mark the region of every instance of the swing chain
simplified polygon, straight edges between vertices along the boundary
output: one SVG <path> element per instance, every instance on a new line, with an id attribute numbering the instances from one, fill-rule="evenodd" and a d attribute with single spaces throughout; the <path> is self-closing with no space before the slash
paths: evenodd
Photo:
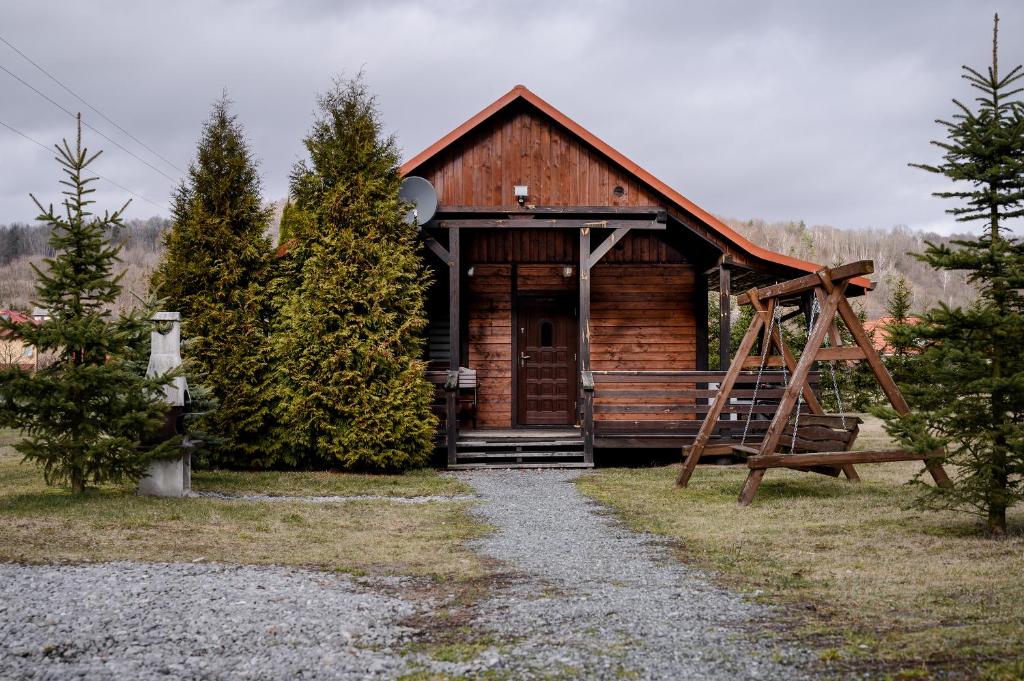
<path id="1" fill-rule="evenodd" d="M 832 386 L 843 429 L 847 430 L 847 422 L 845 416 L 845 411 L 838 386 L 835 368 L 835 362 L 829 359 L 828 363 Z M 811 311 L 808 322 L 808 336 L 814 333 L 815 324 L 820 320 L 820 304 L 816 295 L 813 300 Z M 798 400 L 791 443 L 790 453 L 794 453 L 802 403 L 802 390 Z M 830 347 L 832 342 L 826 335 L 826 341 Z"/>
<path id="2" fill-rule="evenodd" d="M 781 318 L 780 309 L 777 304 L 774 308 L 773 315 L 769 322 L 764 342 L 753 393 L 750 404 L 741 440 L 741 445 L 745 445 L 748 434 L 750 424 L 755 407 L 763 373 L 766 364 L 768 351 L 770 347 L 773 327 L 777 324 L 781 327 Z M 784 388 L 786 386 L 787 380 L 785 370 L 785 366 L 783 365 Z"/>

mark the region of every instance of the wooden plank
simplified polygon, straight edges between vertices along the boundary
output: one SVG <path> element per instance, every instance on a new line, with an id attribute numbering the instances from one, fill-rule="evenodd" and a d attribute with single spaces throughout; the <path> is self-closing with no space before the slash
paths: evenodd
<path id="1" fill-rule="evenodd" d="M 751 468 L 759 468 L 826 465 L 833 465 L 867 463 L 878 463 L 920 460 L 927 460 L 931 455 L 911 452 L 904 450 L 895 449 L 893 450 L 836 451 L 796 454 L 760 454 L 747 459 L 747 465 Z"/>
<path id="2" fill-rule="evenodd" d="M 585 228 L 616 229 L 623 227 L 629 229 L 661 231 L 666 230 L 666 224 L 647 220 L 629 220 L 609 218 L 571 219 L 564 218 L 548 219 L 538 217 L 529 219 L 476 218 L 432 220 L 425 227 L 440 229 L 577 229 Z"/>
<path id="3" fill-rule="evenodd" d="M 816 360 L 821 361 L 854 360 L 862 360 L 866 359 L 866 354 L 859 346 L 841 346 L 839 347 L 824 347 L 818 350 L 816 354 Z"/>
<path id="4" fill-rule="evenodd" d="M 429 249 L 446 264 L 450 261 L 450 252 L 442 246 L 437 240 L 432 237 L 426 237 L 425 243 Z"/>
<path id="5" fill-rule="evenodd" d="M 593 252 L 589 255 L 587 265 L 590 269 L 599 262 L 608 252 L 617 243 L 630 232 L 631 226 L 619 226 L 595 248 Z"/>
<path id="6" fill-rule="evenodd" d="M 822 285 L 822 279 L 815 273 L 756 290 L 756 295 L 760 300 L 765 300 L 787 296 L 794 296 L 811 290 Z M 873 262 L 869 260 L 862 260 L 832 268 L 826 268 L 822 270 L 832 283 L 844 282 L 856 277 L 874 273 Z M 751 293 L 744 293 L 737 298 L 738 305 L 751 305 Z"/>
<path id="7" fill-rule="evenodd" d="M 667 212 L 659 205 L 613 206 L 604 205 L 600 206 L 580 205 L 511 207 L 507 205 L 441 205 L 435 214 L 440 216 L 472 214 L 491 215 L 546 215 L 569 216 L 599 216 L 606 215 L 612 217 L 630 216 L 651 218 L 665 222 Z"/>

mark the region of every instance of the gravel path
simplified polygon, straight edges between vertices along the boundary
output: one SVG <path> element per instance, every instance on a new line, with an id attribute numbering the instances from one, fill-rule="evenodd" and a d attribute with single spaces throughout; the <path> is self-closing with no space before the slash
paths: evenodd
<path id="1" fill-rule="evenodd" d="M 392 677 L 404 671 L 404 662 L 391 651 L 408 641 L 411 632 L 394 622 L 413 613 L 413 606 L 344 576 L 300 569 L 183 564 L 142 564 L 123 562 L 74 566 L 38 566 L 0 565 L 0 679 L 239 679 L 363 679 L 371 676 Z"/>
<path id="2" fill-rule="evenodd" d="M 471 484 L 485 501 L 476 511 L 499 530 L 478 544 L 478 550 L 523 572 L 524 576 L 481 605 L 478 624 L 500 633 L 500 638 L 520 640 L 502 651 L 501 668 L 516 670 L 515 676 L 528 676 L 530 670 L 556 672 L 587 678 L 696 679 L 798 679 L 808 660 L 801 652 L 777 646 L 756 632 L 767 611 L 711 584 L 705 576 L 676 562 L 654 537 L 633 532 L 607 516 L 599 505 L 580 495 L 572 481 L 576 472 L 511 470 L 458 474 L 459 478 Z"/>
<path id="3" fill-rule="evenodd" d="M 454 604 L 451 592 L 434 595 L 429 581 L 409 578 L 360 578 L 302 569 L 198 564 L 142 564 L 125 562 L 66 566 L 0 565 L 0 679 L 193 679 L 256 680 L 397 678 L 409 674 L 519 679 L 556 678 L 619 679 L 792 679 L 807 676 L 809 657 L 757 635 L 767 611 L 711 584 L 705 575 L 677 563 L 654 537 L 631 532 L 577 492 L 571 471 L 482 471 L 457 474 L 476 489 L 482 501 L 474 511 L 497 529 L 474 548 L 501 563 L 509 574 L 489 585 L 490 591 L 465 614 L 466 630 L 443 630 L 452 623 L 437 615 Z"/>

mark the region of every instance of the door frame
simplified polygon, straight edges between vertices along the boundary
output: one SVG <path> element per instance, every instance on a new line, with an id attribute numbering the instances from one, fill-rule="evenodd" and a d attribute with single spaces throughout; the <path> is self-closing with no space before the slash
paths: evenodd
<path id="1" fill-rule="evenodd" d="M 579 334 L 579 323 L 577 302 L 578 294 L 564 291 L 518 293 L 516 285 L 517 274 L 514 267 L 513 272 L 512 295 L 512 427 L 527 429 L 548 429 L 562 427 L 573 427 L 578 424 L 579 408 L 578 385 L 579 361 L 577 344 L 575 340 Z M 527 424 L 520 423 L 519 414 L 520 399 L 519 370 L 519 315 L 521 301 L 551 300 L 569 312 L 568 316 L 573 322 L 573 342 L 569 344 L 575 358 L 570 385 L 571 398 L 574 403 L 570 422 L 562 426 Z"/>

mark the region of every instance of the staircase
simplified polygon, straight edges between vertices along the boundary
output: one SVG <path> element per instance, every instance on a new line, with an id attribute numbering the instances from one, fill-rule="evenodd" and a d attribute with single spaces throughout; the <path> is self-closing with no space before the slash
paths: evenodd
<path id="1" fill-rule="evenodd" d="M 456 445 L 456 463 L 447 467 L 451 470 L 460 470 L 490 468 L 589 468 L 594 464 L 585 462 L 583 437 L 578 429 L 481 430 L 460 432 Z"/>

